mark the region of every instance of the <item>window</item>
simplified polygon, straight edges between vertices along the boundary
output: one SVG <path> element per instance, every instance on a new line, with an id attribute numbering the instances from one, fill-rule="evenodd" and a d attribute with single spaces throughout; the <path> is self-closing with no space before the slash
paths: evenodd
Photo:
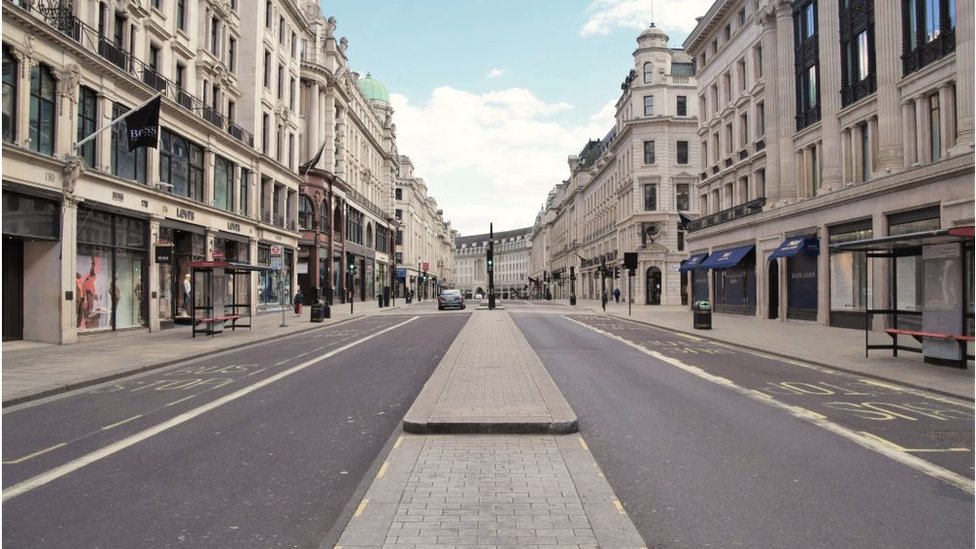
<path id="1" fill-rule="evenodd" d="M 677 251 L 685 251 L 685 231 L 683 227 L 683 224 L 679 222 L 677 225 L 676 235 L 677 233 Z"/>
<path id="2" fill-rule="evenodd" d="M 941 133 L 939 96 L 937 93 L 928 96 L 930 135 L 930 157 L 932 161 L 940 160 L 941 156 Z"/>
<path id="3" fill-rule="evenodd" d="M 643 145 L 644 157 L 644 164 L 655 164 L 655 141 L 644 141 Z"/>
<path id="4" fill-rule="evenodd" d="M 649 116 L 653 115 L 654 97 L 652 96 L 644 96 L 644 115 Z"/>
<path id="5" fill-rule="evenodd" d="M 686 183 L 680 183 L 676 185 L 675 197 L 676 195 L 676 210 L 682 211 L 686 211 L 690 210 L 690 185 Z"/>
<path id="6" fill-rule="evenodd" d="M 250 173 L 248 169 L 242 167 L 240 171 L 239 193 L 238 194 L 240 204 L 238 212 L 242 215 L 249 215 L 249 199 Z"/>
<path id="7" fill-rule="evenodd" d="M 874 37 L 873 0 L 861 0 L 857 3 L 849 2 L 841 4 L 840 17 L 846 23 L 841 26 L 841 44 L 842 60 L 841 73 L 842 77 L 841 90 L 842 104 L 846 106 L 868 96 L 876 91 Z"/>
<path id="8" fill-rule="evenodd" d="M 398 200 L 402 200 L 403 198 L 402 188 L 396 188 L 395 191 L 395 199 Z"/>
<path id="9" fill-rule="evenodd" d="M 747 80 L 746 63 L 745 59 L 740 59 L 737 64 L 737 73 L 736 75 L 739 81 L 739 88 L 740 92 L 744 92 L 747 87 Z"/>
<path id="10" fill-rule="evenodd" d="M 289 106 L 290 110 L 295 111 L 296 91 L 296 82 L 295 78 L 290 78 L 289 97 Z"/>
<path id="11" fill-rule="evenodd" d="M 873 162 L 869 131 L 867 122 L 859 125 L 860 129 L 860 143 L 862 164 L 861 165 L 861 181 L 867 181 L 871 179 L 872 167 Z"/>
<path id="12" fill-rule="evenodd" d="M 77 142 L 92 134 L 96 130 L 97 120 L 97 96 L 95 91 L 85 86 L 79 86 L 78 114 L 78 125 Z M 84 159 L 88 167 L 96 167 L 95 150 L 95 138 L 83 144 L 79 151 L 80 156 Z"/>
<path id="13" fill-rule="evenodd" d="M 283 128 L 281 124 L 277 125 L 276 140 L 275 159 L 280 162 L 281 161 L 284 138 L 283 137 Z"/>
<path id="14" fill-rule="evenodd" d="M 653 64 L 648 62 L 649 63 L 644 63 L 643 68 L 643 79 L 644 83 L 651 83 L 653 80 Z"/>
<path id="15" fill-rule="evenodd" d="M 657 210 L 657 184 L 644 184 L 644 211 L 653 211 Z"/>
<path id="16" fill-rule="evenodd" d="M 128 141 L 126 137 L 126 125 L 124 119 L 112 127 L 111 144 L 111 159 L 112 175 L 142 183 L 147 183 L 147 148 L 139 148 L 132 152 L 128 151 Z M 112 119 L 118 118 L 131 109 L 126 105 L 115 103 L 113 107 Z"/>
<path id="17" fill-rule="evenodd" d="M 289 133 L 288 138 L 288 152 L 287 165 L 289 169 L 294 169 L 294 134 Z"/>
<path id="18" fill-rule="evenodd" d="M 676 114 L 679 116 L 687 116 L 687 96 L 677 96 Z"/>
<path id="19" fill-rule="evenodd" d="M 186 31 L 186 0 L 176 0 L 176 24 L 178 29 L 182 31 Z"/>
<path id="20" fill-rule="evenodd" d="M 279 20 L 279 45 L 285 45 L 285 40 L 286 26 L 284 17 L 282 16 Z"/>
<path id="21" fill-rule="evenodd" d="M 292 31 L 291 36 L 291 55 L 293 59 L 298 59 L 298 42 L 296 33 Z"/>
<path id="22" fill-rule="evenodd" d="M 760 138 L 764 137 L 765 133 L 765 111 L 764 102 L 758 102 L 756 108 L 757 112 L 756 113 L 757 117 L 756 121 L 757 125 L 757 136 Z"/>
<path id="23" fill-rule="evenodd" d="M 270 88 L 271 68 L 271 53 L 266 50 L 264 54 L 264 74 L 263 83 L 265 88 Z"/>
<path id="24" fill-rule="evenodd" d="M 872 276 L 865 276 L 868 266 L 865 252 L 833 252 L 829 254 L 830 268 L 830 301 L 831 311 L 863 311 L 871 300 L 871 293 Z M 865 221 L 853 223 L 841 227 L 829 228 L 829 241 L 830 245 L 846 242 L 871 239 L 873 235 L 870 219 Z"/>
<path id="25" fill-rule="evenodd" d="M 309 197 L 303 194 L 299 198 L 298 222 L 300 230 L 312 230 L 313 228 L 314 211 L 313 204 Z"/>
<path id="26" fill-rule="evenodd" d="M 283 99 L 284 95 L 284 67 L 279 65 L 277 71 L 277 95 L 278 99 Z"/>
<path id="27" fill-rule="evenodd" d="M 763 76 L 763 53 L 761 45 L 757 45 L 754 49 L 754 57 L 755 77 L 760 80 Z"/>
<path id="28" fill-rule="evenodd" d="M 395 209 L 395 218 L 398 220 L 402 221 L 403 217 L 403 214 L 402 209 Z"/>
<path id="29" fill-rule="evenodd" d="M 233 177 L 234 167 L 232 163 L 228 160 L 219 156 L 215 156 L 214 171 L 214 206 L 225 211 L 233 211 Z"/>
<path id="30" fill-rule="evenodd" d="M 819 87 L 819 60 L 817 34 L 816 0 L 805 0 L 795 4 L 794 15 L 795 78 L 796 82 L 796 127 L 798 131 L 820 120 Z"/>
<path id="31" fill-rule="evenodd" d="M 738 24 L 739 28 L 741 28 L 745 26 L 746 18 L 746 11 L 745 7 L 744 7 L 739 10 L 738 15 Z"/>
<path id="32" fill-rule="evenodd" d="M 228 68 L 231 73 L 234 73 L 236 69 L 236 58 L 237 42 L 236 38 L 231 37 L 228 41 L 227 62 Z"/>
<path id="33" fill-rule="evenodd" d="M 725 42 L 726 42 L 730 41 L 731 37 L 731 26 L 730 24 L 726 24 L 723 31 L 723 37 Z"/>
<path id="34" fill-rule="evenodd" d="M 2 50 L 3 59 L 2 64 L 3 85 L 2 96 L 3 105 L 2 120 L 3 141 L 11 143 L 15 141 L 16 137 L 17 109 L 18 82 L 19 66 L 9 47 L 3 43 Z"/>
<path id="35" fill-rule="evenodd" d="M 203 148 L 164 128 L 161 130 L 159 154 L 160 158 L 160 180 L 171 184 L 173 194 L 190 198 L 197 201 L 203 201 L 204 174 L 203 161 L 204 155 Z"/>
<path id="36" fill-rule="evenodd" d="M 688 164 L 689 160 L 689 141 L 677 141 L 676 146 L 676 159 L 678 164 Z"/>
<path id="37" fill-rule="evenodd" d="M 269 151 L 270 128 L 269 115 L 265 112 L 262 117 L 262 152 L 267 155 Z"/>
<path id="38" fill-rule="evenodd" d="M 217 17 L 213 17 L 211 21 L 211 42 L 210 46 L 211 51 L 214 55 L 219 57 L 219 20 Z"/>
<path id="39" fill-rule="evenodd" d="M 272 0 L 266 0 L 266 12 L 265 19 L 266 29 L 272 29 L 272 18 L 273 14 L 272 5 Z"/>
<path id="40" fill-rule="evenodd" d="M 55 122 L 56 118 L 55 105 L 55 95 L 56 83 L 51 70 L 47 65 L 40 63 L 31 69 L 30 107 L 29 132 L 31 150 L 50 155 L 54 155 Z"/>

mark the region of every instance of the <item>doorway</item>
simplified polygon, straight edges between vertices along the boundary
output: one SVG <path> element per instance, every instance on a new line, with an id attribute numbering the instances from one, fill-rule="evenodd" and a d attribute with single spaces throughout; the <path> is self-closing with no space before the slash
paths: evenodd
<path id="1" fill-rule="evenodd" d="M 3 291 L 2 295 L 3 303 L 3 317 L 2 341 L 23 340 L 23 287 L 24 283 L 23 276 L 24 243 L 21 239 L 5 238 L 3 245 L 3 258 L 2 277 Z"/>
<path id="2" fill-rule="evenodd" d="M 767 319 L 778 319 L 779 307 L 779 282 L 778 263 L 775 259 L 768 262 L 767 276 L 768 284 L 768 308 Z"/>
<path id="3" fill-rule="evenodd" d="M 647 290 L 646 299 L 646 304 L 651 305 L 661 305 L 661 288 L 662 278 L 660 269 L 656 267 L 651 267 L 647 270 L 646 279 L 646 286 Z"/>

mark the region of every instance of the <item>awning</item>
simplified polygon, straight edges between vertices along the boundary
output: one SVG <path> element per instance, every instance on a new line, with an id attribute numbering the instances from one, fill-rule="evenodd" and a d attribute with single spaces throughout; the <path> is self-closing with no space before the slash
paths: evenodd
<path id="1" fill-rule="evenodd" d="M 230 261 L 195 261 L 190 263 L 190 268 L 197 270 L 210 270 L 216 268 L 222 268 L 229 271 L 271 271 L 270 267 Z"/>
<path id="2" fill-rule="evenodd" d="M 788 258 L 793 257 L 802 252 L 812 255 L 817 255 L 819 252 L 819 240 L 815 234 L 813 235 L 799 236 L 788 238 L 770 255 L 769 260 L 772 260 L 783 257 Z"/>
<path id="3" fill-rule="evenodd" d="M 700 267 L 710 269 L 719 269 L 732 267 L 736 265 L 750 252 L 754 249 L 754 244 L 740 247 L 717 251 L 712 253 L 707 259 L 700 264 Z"/>
<path id="4" fill-rule="evenodd" d="M 936 230 L 897 235 L 865 240 L 847 242 L 830 245 L 831 252 L 860 251 L 870 252 L 875 251 L 895 251 L 931 245 L 952 243 L 973 242 L 975 233 L 972 226 Z"/>
<path id="5" fill-rule="evenodd" d="M 707 252 L 691 255 L 688 259 L 683 261 L 679 269 L 679 272 L 684 272 L 692 270 L 696 268 L 701 267 L 701 262 L 708 256 Z"/>

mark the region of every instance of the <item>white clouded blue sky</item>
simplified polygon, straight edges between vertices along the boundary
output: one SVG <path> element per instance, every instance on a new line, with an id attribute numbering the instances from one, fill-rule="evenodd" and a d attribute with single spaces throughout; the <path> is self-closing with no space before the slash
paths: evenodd
<path id="1" fill-rule="evenodd" d="M 672 47 L 678 47 L 695 25 L 695 16 L 705 15 L 711 0 L 323 0 L 324 13 L 337 17 L 337 35 L 349 37 L 348 57 L 353 70 L 383 82 L 391 93 L 399 152 L 408 155 L 451 224 L 464 235 L 485 233 L 492 221 L 496 232 L 530 226 L 551 188 L 568 177 L 567 157 L 580 151 L 589 139 L 601 138 L 613 126 L 613 105 L 621 93 L 620 84 L 632 67 L 637 35 L 653 21 L 670 35 Z"/>

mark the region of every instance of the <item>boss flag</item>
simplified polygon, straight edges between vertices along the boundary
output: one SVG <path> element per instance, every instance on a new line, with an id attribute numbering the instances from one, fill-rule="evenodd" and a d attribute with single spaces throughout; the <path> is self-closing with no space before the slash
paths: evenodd
<path id="1" fill-rule="evenodd" d="M 159 132 L 159 116 L 161 100 L 161 94 L 141 108 L 130 113 L 124 118 L 128 142 L 128 151 L 131 152 L 141 147 L 148 147 L 157 148 Z"/>

